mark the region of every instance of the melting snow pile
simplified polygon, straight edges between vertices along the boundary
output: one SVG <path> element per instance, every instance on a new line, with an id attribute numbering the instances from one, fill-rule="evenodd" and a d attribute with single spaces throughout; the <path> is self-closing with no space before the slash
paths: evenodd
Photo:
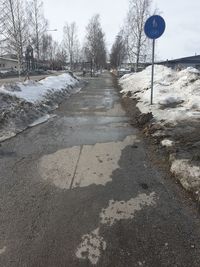
<path id="1" fill-rule="evenodd" d="M 51 76 L 44 79 L 38 82 L 30 81 L 22 83 L 6 84 L 0 87 L 0 142 L 15 135 L 19 132 L 25 129 L 29 126 L 32 126 L 37 124 L 43 122 L 49 118 L 49 115 L 47 115 L 50 111 L 56 108 L 58 104 L 62 101 L 64 97 L 70 96 L 72 93 L 76 93 L 80 90 L 79 85 L 79 80 L 71 74 L 66 73 L 58 76 Z"/>
<path id="2" fill-rule="evenodd" d="M 69 74 L 61 74 L 63 75 L 55 76 L 51 76 L 44 79 L 38 82 L 30 81 L 25 82 L 23 83 L 19 83 L 12 85 L 3 85 L 0 89 L 0 93 L 7 94 L 23 99 L 28 102 L 35 103 L 40 102 L 43 100 L 51 93 L 59 92 L 70 88 L 71 90 L 70 86 L 73 87 L 77 84 L 77 79 L 76 79 Z"/>
<path id="3" fill-rule="evenodd" d="M 166 148 L 164 149 L 170 153 L 169 158 L 172 164 L 171 167 L 171 172 L 175 174 L 180 181 L 183 187 L 198 194 L 198 198 L 200 199 L 200 141 L 199 137 L 200 125 L 200 73 L 197 69 L 190 67 L 180 71 L 173 70 L 164 66 L 156 65 L 155 68 L 154 94 L 152 107 L 150 104 L 151 90 L 151 66 L 147 67 L 144 71 L 124 76 L 120 79 L 120 83 L 123 89 L 121 92 L 132 98 L 137 100 L 137 106 L 142 113 L 152 112 L 154 118 L 145 130 L 149 131 L 153 138 L 157 138 L 158 143 L 160 142 L 161 146 Z M 153 128 L 158 130 L 152 132 Z"/>
<path id="4" fill-rule="evenodd" d="M 127 75 L 119 80 L 123 88 L 122 93 L 131 92 L 133 98 L 136 98 L 138 101 L 137 107 L 138 106 L 142 113 L 152 112 L 156 120 L 164 120 L 170 122 L 176 122 L 182 120 L 193 118 L 200 118 L 200 72 L 196 69 L 190 67 L 184 70 L 180 71 L 176 71 L 171 69 L 164 66 L 155 65 L 154 97 L 153 99 L 154 105 L 150 107 L 150 100 L 151 90 L 150 86 L 151 78 L 151 66 L 147 67 L 144 71 L 138 73 Z"/>

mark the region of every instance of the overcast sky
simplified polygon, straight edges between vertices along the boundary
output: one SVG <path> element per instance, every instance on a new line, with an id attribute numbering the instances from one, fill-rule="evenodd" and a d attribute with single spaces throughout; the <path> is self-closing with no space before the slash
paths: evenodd
<path id="1" fill-rule="evenodd" d="M 76 22 L 78 26 L 80 39 L 83 40 L 85 33 L 85 28 L 89 20 L 94 14 L 99 13 L 101 17 L 101 21 L 102 27 L 106 35 L 106 40 L 109 47 L 111 46 L 125 18 L 128 8 L 128 0 L 55 0 L 44 0 L 44 9 L 46 18 L 49 20 L 50 24 L 49 29 L 57 28 L 59 32 L 52 32 L 54 39 L 60 41 L 62 40 L 63 27 L 65 22 Z M 153 7 L 157 7 L 166 21 L 166 30 L 163 36 L 157 40 L 157 53 L 160 59 L 168 59 L 194 55 L 196 54 L 200 54 L 200 0 L 193 0 L 189 1 L 179 0 L 154 0 Z"/>

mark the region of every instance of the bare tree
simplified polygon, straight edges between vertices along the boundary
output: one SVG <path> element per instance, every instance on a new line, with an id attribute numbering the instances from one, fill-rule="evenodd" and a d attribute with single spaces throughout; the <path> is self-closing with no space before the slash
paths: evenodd
<path id="1" fill-rule="evenodd" d="M 27 43 L 28 29 L 25 13 L 24 5 L 24 1 L 22 0 L 5 0 L 1 1 L 3 9 L 1 15 L 1 21 L 3 15 L 4 25 L 4 32 L 3 32 L 5 39 L 6 43 L 5 45 L 5 49 L 11 53 L 13 53 L 17 56 L 18 62 L 18 69 L 19 75 L 23 65 L 23 55 Z"/>
<path id="2" fill-rule="evenodd" d="M 131 62 L 135 61 L 135 71 L 139 70 L 138 69 L 139 61 L 142 59 L 140 58 L 144 59 L 147 52 L 148 41 L 144 33 L 144 26 L 145 22 L 149 15 L 150 11 L 151 4 L 152 0 L 129 0 L 129 10 L 127 16 L 125 28 L 126 34 L 126 45 L 127 53 Z"/>
<path id="3" fill-rule="evenodd" d="M 40 55 L 42 43 L 42 39 L 47 30 L 48 23 L 44 16 L 43 11 L 43 1 L 41 0 L 32 0 L 28 3 L 28 7 L 30 19 L 31 36 L 30 36 L 32 40 L 32 44 L 36 52 L 37 59 L 39 62 L 40 58 Z"/>
<path id="4" fill-rule="evenodd" d="M 40 54 L 40 59 L 43 61 L 49 60 L 51 56 L 50 53 L 52 45 L 53 39 L 52 40 L 52 35 L 45 33 L 41 36 Z"/>
<path id="5" fill-rule="evenodd" d="M 78 42 L 77 31 L 77 27 L 75 22 L 74 22 L 70 24 L 66 23 L 63 30 L 63 42 L 65 49 L 66 49 L 70 64 L 70 69 L 72 70 L 74 66 L 74 62 L 77 55 L 76 54 L 78 51 L 79 44 Z"/>
<path id="6" fill-rule="evenodd" d="M 0 34 L 1 50 L 2 48 L 2 47 L 6 40 L 5 32 L 6 18 L 6 13 L 4 9 L 5 5 L 4 2 L 4 0 L 0 0 L 0 10 L 2 11 L 4 10 L 4 12 L 1 12 L 0 17 Z M 1 53 L 2 55 L 2 50 Z"/>
<path id="7" fill-rule="evenodd" d="M 102 28 L 100 22 L 100 18 L 99 14 L 97 14 L 92 17 L 89 22 L 88 26 L 86 28 L 86 39 L 84 47 L 84 49 L 87 60 L 91 62 L 91 69 L 93 68 L 100 69 L 104 67 L 105 67 L 106 61 L 106 50 L 105 39 L 105 35 L 102 30 Z"/>
<path id="8" fill-rule="evenodd" d="M 123 37 L 123 31 L 120 31 L 118 35 L 117 35 L 114 43 L 111 49 L 110 60 L 111 66 L 115 68 L 119 67 L 123 62 L 126 56 L 125 41 Z"/>
<path id="9" fill-rule="evenodd" d="M 61 45 L 59 45 L 57 51 L 56 55 L 55 56 L 55 62 L 56 68 L 61 69 L 63 69 L 66 64 L 67 60 L 67 56 L 66 49 Z"/>

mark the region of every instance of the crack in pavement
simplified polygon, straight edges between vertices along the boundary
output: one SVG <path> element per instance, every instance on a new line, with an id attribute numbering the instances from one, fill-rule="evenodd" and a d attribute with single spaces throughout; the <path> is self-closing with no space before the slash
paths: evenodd
<path id="1" fill-rule="evenodd" d="M 70 189 L 71 190 L 73 185 L 77 170 L 81 155 L 82 154 L 83 146 L 81 146 L 80 149 L 79 155 L 77 161 L 74 172 L 71 182 L 69 190 Z"/>

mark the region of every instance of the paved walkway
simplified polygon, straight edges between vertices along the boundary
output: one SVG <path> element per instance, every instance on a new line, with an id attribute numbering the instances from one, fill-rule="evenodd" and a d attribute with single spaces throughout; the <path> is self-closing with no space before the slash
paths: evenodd
<path id="1" fill-rule="evenodd" d="M 130 126 L 129 120 L 121 106 L 118 94 L 114 87 L 110 74 L 104 73 L 102 77 L 94 78 L 88 78 L 88 84 L 82 91 L 63 102 L 53 119 L 46 123 L 28 130 L 14 138 L 3 143 L 0 148 L 0 266 L 9 267 L 84 267 L 89 266 L 112 267 L 133 267 L 137 266 L 156 267 L 169 266 L 190 267 L 200 267 L 200 228 L 199 217 L 192 202 L 186 199 L 180 189 L 164 171 L 160 171 L 148 158 L 146 148 L 136 129 Z"/>

